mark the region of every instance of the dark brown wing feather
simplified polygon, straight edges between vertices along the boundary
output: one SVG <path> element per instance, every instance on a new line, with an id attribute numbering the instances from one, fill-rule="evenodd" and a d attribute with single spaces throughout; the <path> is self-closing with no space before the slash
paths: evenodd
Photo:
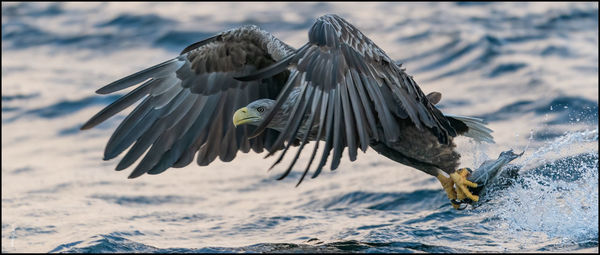
<path id="1" fill-rule="evenodd" d="M 110 160 L 132 146 L 115 169 L 121 170 L 130 166 L 146 152 L 145 155 L 129 177 L 134 178 L 146 173 L 158 174 L 171 167 L 182 167 L 189 164 L 198 151 L 197 161 L 199 165 L 208 165 L 218 157 L 223 161 L 231 161 L 236 155 L 237 151 L 247 152 L 251 149 L 257 152 L 262 152 L 264 147 L 271 152 L 278 149 L 273 145 L 278 132 L 271 130 L 251 139 L 247 139 L 255 127 L 245 125 L 235 128 L 232 122 L 232 116 L 236 109 L 240 108 L 255 100 L 262 98 L 276 98 L 284 85 L 287 73 L 259 81 L 242 82 L 232 77 L 248 74 L 274 63 L 294 49 L 254 26 L 249 26 L 227 31 L 187 47 L 180 56 L 114 82 L 98 90 L 97 93 L 106 94 L 121 90 L 145 82 L 132 91 L 105 108 L 83 125 L 81 129 L 91 128 L 144 98 L 140 104 L 125 118 L 110 138 L 104 152 L 104 160 Z"/>
<path id="2" fill-rule="evenodd" d="M 309 42 L 295 52 L 276 64 L 252 74 L 238 79 L 249 80 L 264 78 L 290 68 L 291 74 L 286 86 L 279 95 L 275 110 L 271 111 L 272 116 L 287 98 L 291 90 L 298 86 L 306 86 L 312 89 L 301 88 L 307 91 L 314 91 L 318 93 L 303 93 L 298 98 L 292 112 L 296 114 L 309 114 L 305 121 L 318 121 L 318 130 L 312 130 L 313 126 L 309 125 L 309 132 L 318 132 L 316 140 L 325 142 L 320 162 L 312 177 L 318 176 L 332 150 L 331 170 L 338 168 L 344 148 L 348 148 L 348 155 L 351 161 L 355 160 L 358 147 L 364 152 L 371 143 L 379 141 L 391 142 L 398 141 L 400 133 L 396 118 L 410 119 L 416 127 L 424 132 L 433 132 L 441 144 L 449 144 L 449 136 L 456 136 L 456 132 L 439 110 L 429 102 L 412 77 L 408 75 L 397 65 L 376 45 L 353 26 L 336 15 L 326 15 L 319 18 L 309 31 Z M 298 135 L 297 131 L 302 122 L 298 121 L 305 115 L 296 116 L 292 114 L 290 121 L 276 142 L 276 146 L 292 142 Z M 307 174 L 318 147 L 317 141 L 303 176 Z M 265 130 L 268 121 L 264 121 L 255 131 L 255 135 Z M 298 157 L 298 152 L 282 178 L 287 175 Z M 307 104 L 313 104 L 312 109 L 307 112 Z M 302 139 L 300 150 L 307 141 Z M 287 151 L 287 146 L 282 153 Z"/>

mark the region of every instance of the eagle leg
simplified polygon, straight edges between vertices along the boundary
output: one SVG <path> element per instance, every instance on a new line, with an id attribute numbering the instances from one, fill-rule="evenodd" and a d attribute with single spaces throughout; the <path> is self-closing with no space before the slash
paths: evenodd
<path id="1" fill-rule="evenodd" d="M 447 177 L 442 174 L 441 173 L 437 175 L 437 179 L 439 180 L 447 194 L 448 198 L 451 200 L 452 204 L 455 209 L 465 209 L 460 207 L 461 204 L 469 200 L 469 202 L 477 202 L 480 198 L 476 195 L 474 195 L 470 192 L 468 187 L 477 188 L 477 184 L 467 180 L 466 178 L 470 173 L 469 168 L 463 168 L 456 171 L 449 176 L 451 177 Z"/>
<path id="2" fill-rule="evenodd" d="M 448 177 L 447 177 L 441 173 L 437 174 L 437 178 L 440 182 L 446 193 L 448 197 L 451 201 L 456 201 L 457 197 L 457 193 L 454 189 L 454 183 L 452 179 Z M 452 203 L 452 204 L 455 209 L 459 209 L 460 203 Z"/>

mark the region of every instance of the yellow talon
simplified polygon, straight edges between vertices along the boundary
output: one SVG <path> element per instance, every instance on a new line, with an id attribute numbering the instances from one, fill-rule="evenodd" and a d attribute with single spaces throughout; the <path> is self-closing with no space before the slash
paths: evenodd
<path id="1" fill-rule="evenodd" d="M 448 198 L 452 201 L 452 205 L 455 209 L 459 209 L 461 203 L 455 201 L 461 201 L 467 198 L 471 199 L 473 202 L 477 202 L 479 199 L 478 195 L 474 195 L 469 191 L 468 187 L 477 188 L 477 184 L 467 180 L 466 178 L 471 173 L 465 168 L 456 171 L 449 176 L 451 177 L 447 177 L 441 173 L 437 175 L 437 179 L 441 182 L 442 186 L 447 194 Z"/>
<path id="2" fill-rule="evenodd" d="M 468 198 L 475 202 L 476 202 L 480 199 L 477 195 L 473 195 L 469 190 L 468 187 L 477 188 L 477 184 L 467 180 L 466 178 L 470 173 L 466 168 L 462 168 L 449 175 L 456 186 L 457 199 L 462 200 Z"/>

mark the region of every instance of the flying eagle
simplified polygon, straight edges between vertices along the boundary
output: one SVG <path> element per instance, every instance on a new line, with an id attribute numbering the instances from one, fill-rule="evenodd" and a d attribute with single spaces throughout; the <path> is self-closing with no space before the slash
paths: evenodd
<path id="1" fill-rule="evenodd" d="M 307 143 L 315 140 L 309 160 L 298 183 L 299 185 L 313 165 L 312 179 L 317 177 L 330 158 L 330 170 L 337 169 L 345 148 L 351 161 L 356 160 L 358 148 L 364 152 L 370 147 L 391 160 L 413 167 L 438 178 L 455 208 L 464 201 L 477 201 L 478 197 L 470 192 L 468 187 L 477 187 L 466 179 L 468 168 L 458 169 L 460 154 L 455 151 L 454 136 L 465 135 L 479 141 L 494 142 L 490 132 L 481 119 L 444 114 L 434 106 L 441 98 L 441 94 L 436 92 L 425 95 L 414 80 L 378 46 L 355 27 L 337 15 L 326 15 L 319 18 L 309 30 L 307 43 L 297 50 L 267 32 L 253 25 L 231 29 L 186 47 L 179 56 L 111 83 L 95 91 L 100 94 L 109 94 L 136 85 L 137 87 L 99 112 L 82 126 L 81 130 L 91 128 L 135 103 L 142 100 L 121 123 L 109 139 L 104 152 L 104 160 L 112 159 L 131 146 L 115 169 L 122 170 L 130 166 L 147 151 L 144 157 L 128 177 L 134 178 L 144 174 L 158 174 L 172 167 L 180 168 L 190 164 L 196 154 L 197 164 L 207 166 L 218 157 L 225 162 L 233 160 L 239 150 L 246 153 L 252 150 L 258 153 L 268 151 L 268 157 L 281 150 L 273 166 L 279 163 L 291 146 L 299 146 L 291 163 L 280 179 L 288 176 Z"/>

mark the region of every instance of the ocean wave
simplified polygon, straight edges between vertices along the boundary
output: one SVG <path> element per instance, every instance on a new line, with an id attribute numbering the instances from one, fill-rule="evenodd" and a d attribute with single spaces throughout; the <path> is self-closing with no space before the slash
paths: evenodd
<path id="1" fill-rule="evenodd" d="M 579 122 L 597 123 L 598 103 L 582 97 L 561 96 L 554 98 L 541 99 L 536 101 L 530 100 L 522 100 L 504 106 L 493 112 L 478 116 L 488 121 L 499 121 L 509 119 L 516 115 L 522 115 L 528 113 L 534 113 L 541 116 L 548 114 L 553 116 L 553 119 L 548 119 L 545 123 L 549 125 L 564 124 Z"/>

